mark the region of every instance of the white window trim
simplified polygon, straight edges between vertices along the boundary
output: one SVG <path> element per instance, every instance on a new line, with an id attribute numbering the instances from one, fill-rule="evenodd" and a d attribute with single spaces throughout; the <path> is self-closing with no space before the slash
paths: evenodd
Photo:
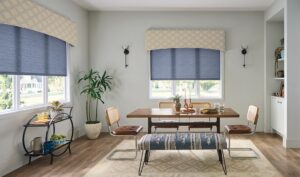
<path id="1" fill-rule="evenodd" d="M 0 114 L 0 119 L 2 115 L 5 115 L 10 113 L 14 113 L 22 111 L 33 110 L 31 109 L 45 108 L 49 105 L 48 100 L 48 77 L 46 76 L 42 76 L 43 84 L 43 103 L 41 104 L 34 105 L 21 107 L 19 103 L 20 103 L 20 96 L 19 92 L 20 88 L 20 84 L 19 79 L 20 81 L 20 76 L 13 75 L 15 76 L 12 77 L 13 81 L 13 102 L 12 109 L 8 110 L 1 111 Z M 68 76 L 64 78 L 65 86 L 65 99 L 63 100 L 57 100 L 59 101 L 65 104 L 67 104 L 71 102 L 69 101 L 71 100 L 67 99 L 70 91 L 70 88 L 68 83 L 69 78 Z"/>
<path id="2" fill-rule="evenodd" d="M 224 73 L 224 67 L 225 63 L 224 56 L 224 52 L 221 52 L 220 50 L 220 75 L 221 93 L 221 97 L 199 97 L 200 89 L 199 82 L 196 82 L 197 85 L 196 86 L 197 97 L 192 98 L 193 100 L 206 101 L 214 101 L 212 100 L 219 101 L 224 101 L 225 97 L 225 89 L 224 82 L 225 84 L 224 78 L 225 80 Z M 152 84 L 150 77 L 151 77 L 151 67 L 149 64 L 149 71 L 148 69 L 149 77 L 149 99 L 152 100 L 168 100 L 171 98 L 167 97 L 153 97 L 151 92 Z M 174 79 L 172 82 L 172 95 L 175 95 L 176 91 L 176 84 Z M 150 55 L 149 53 L 148 58 L 150 61 Z"/>
<path id="3" fill-rule="evenodd" d="M 12 75 L 13 91 L 13 100 L 12 109 L 6 110 L 0 112 L 0 119 L 4 118 L 13 114 L 17 114 L 24 111 L 45 109 L 49 106 L 48 99 L 48 76 L 42 76 L 43 84 L 43 104 L 39 104 L 30 106 L 20 107 L 20 96 L 19 92 L 20 88 L 20 77 L 22 76 L 16 75 Z M 57 100 L 65 104 L 69 104 L 71 103 L 70 94 L 70 78 L 69 67 L 70 51 L 70 47 L 67 43 L 67 75 L 65 78 L 65 99 L 63 100 Z"/>

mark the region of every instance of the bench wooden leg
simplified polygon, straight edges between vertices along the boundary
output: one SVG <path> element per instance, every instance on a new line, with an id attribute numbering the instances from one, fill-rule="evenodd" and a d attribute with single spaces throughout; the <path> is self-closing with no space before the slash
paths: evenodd
<path id="1" fill-rule="evenodd" d="M 222 158 L 222 162 L 221 162 L 223 170 L 225 175 L 227 175 L 227 171 L 225 159 L 223 150 L 224 149 L 220 150 Z"/>
<path id="2" fill-rule="evenodd" d="M 145 155 L 145 161 L 144 159 L 146 166 L 148 164 L 150 156 L 150 150 L 146 150 Z"/>
<path id="3" fill-rule="evenodd" d="M 219 161 L 221 164 L 222 162 L 222 153 L 220 149 L 217 150 Z"/>
<path id="4" fill-rule="evenodd" d="M 221 164 L 225 175 L 227 175 L 227 170 L 225 160 L 223 149 L 219 149 L 217 150 L 220 164 Z"/>
<path id="5" fill-rule="evenodd" d="M 138 173 L 139 176 L 141 176 L 142 172 L 145 162 L 145 157 L 147 156 L 144 156 L 144 150 L 142 150 L 140 162 Z"/>

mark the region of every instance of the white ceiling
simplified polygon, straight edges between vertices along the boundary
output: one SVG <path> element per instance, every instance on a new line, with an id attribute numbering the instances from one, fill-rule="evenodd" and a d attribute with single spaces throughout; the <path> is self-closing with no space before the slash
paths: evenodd
<path id="1" fill-rule="evenodd" d="M 86 9 L 91 10 L 98 11 L 96 10 L 103 11 L 157 11 L 161 10 L 166 11 L 195 11 L 199 10 L 210 11 L 262 11 L 269 7 L 273 2 L 275 0 L 73 0 L 78 4 Z"/>

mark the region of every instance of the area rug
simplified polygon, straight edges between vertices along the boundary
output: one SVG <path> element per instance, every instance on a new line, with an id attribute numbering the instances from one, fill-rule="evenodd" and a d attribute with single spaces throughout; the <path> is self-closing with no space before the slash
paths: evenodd
<path id="1" fill-rule="evenodd" d="M 216 150 L 206 150 L 192 151 L 186 150 L 188 151 L 152 151 L 148 165 L 145 165 L 143 171 L 142 176 L 147 177 L 211 177 L 226 176 L 223 171 L 217 156 Z M 259 155 L 259 159 L 230 159 L 226 149 L 225 152 L 226 163 L 228 172 L 227 177 L 281 177 L 281 175 L 255 146 L 250 140 L 232 140 L 232 147 L 252 147 Z M 107 160 L 106 157 L 99 161 L 84 177 L 138 177 L 138 171 L 140 156 L 140 152 L 136 160 L 116 161 Z M 129 140 L 124 140 L 116 147 L 117 149 L 124 148 L 134 148 L 134 142 Z M 135 154 L 129 153 L 117 153 L 115 157 L 133 156 Z M 241 155 L 238 151 L 233 155 Z"/>

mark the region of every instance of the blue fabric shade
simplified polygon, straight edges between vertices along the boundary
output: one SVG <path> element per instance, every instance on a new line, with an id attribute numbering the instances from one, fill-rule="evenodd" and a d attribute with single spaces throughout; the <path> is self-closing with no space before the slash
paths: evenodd
<path id="1" fill-rule="evenodd" d="M 31 30 L 9 25 L 1 24 L 0 25 L 0 74 L 28 75 L 59 76 L 66 76 L 67 72 L 66 65 L 67 65 L 66 42 L 51 36 Z"/>
<path id="2" fill-rule="evenodd" d="M 175 49 L 166 49 L 152 50 L 150 56 L 151 54 L 151 80 L 220 80 L 220 51 L 218 50 L 205 49 L 193 48 L 177 48 Z"/>

